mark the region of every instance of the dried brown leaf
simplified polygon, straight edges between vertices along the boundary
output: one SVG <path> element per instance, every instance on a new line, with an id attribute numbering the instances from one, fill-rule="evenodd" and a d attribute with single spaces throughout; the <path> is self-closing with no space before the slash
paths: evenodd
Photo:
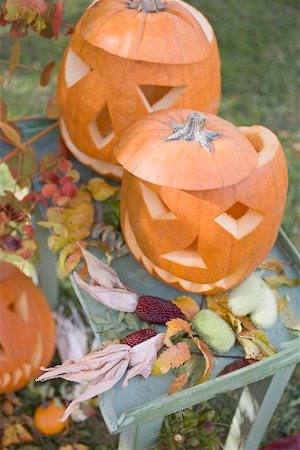
<path id="1" fill-rule="evenodd" d="M 56 61 L 52 61 L 46 65 L 43 69 L 40 76 L 40 85 L 43 87 L 47 86 L 49 83 L 51 76 L 52 73 L 56 63 L 54 62 Z"/>
<path id="2" fill-rule="evenodd" d="M 294 331 L 299 331 L 300 333 L 300 317 L 296 313 L 289 303 L 285 305 L 285 306 L 279 313 L 279 317 L 281 321 L 284 325 L 287 328 Z"/>
<path id="3" fill-rule="evenodd" d="M 19 63 L 21 55 L 21 45 L 20 41 L 16 40 L 14 40 L 11 53 L 9 60 L 8 66 L 8 70 L 11 76 L 14 73 Z"/>
<path id="4" fill-rule="evenodd" d="M 279 274 L 284 274 L 285 272 L 281 261 L 275 258 L 272 258 L 265 261 L 261 264 L 259 268 L 264 270 L 268 270 L 273 271 Z"/>
<path id="5" fill-rule="evenodd" d="M 276 275 L 266 276 L 264 279 L 267 284 L 273 289 L 277 289 L 282 286 L 286 285 L 290 287 L 297 287 L 300 283 L 300 277 L 296 278 L 297 279 L 292 279 L 285 275 L 281 274 L 282 275 Z"/>
<path id="6" fill-rule="evenodd" d="M 31 434 L 27 431 L 25 427 L 20 424 L 16 423 L 18 424 L 13 424 L 4 429 L 2 442 L 3 446 L 4 447 L 8 447 L 12 445 L 16 445 L 26 443 L 32 442 L 34 440 Z"/>

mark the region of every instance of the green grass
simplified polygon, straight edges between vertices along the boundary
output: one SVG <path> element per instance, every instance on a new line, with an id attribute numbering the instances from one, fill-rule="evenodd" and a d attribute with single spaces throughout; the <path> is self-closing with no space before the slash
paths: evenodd
<path id="1" fill-rule="evenodd" d="M 222 62 L 223 94 L 220 115 L 238 125 L 248 125 L 258 123 L 265 125 L 278 134 L 285 150 L 289 168 L 289 190 L 286 211 L 282 225 L 300 248 L 300 155 L 293 150 L 293 146 L 300 141 L 300 46 L 299 31 L 300 25 L 299 0 L 225 0 L 191 0 L 208 18 L 216 31 Z M 10 117 L 15 118 L 25 115 L 34 115 L 43 113 L 46 100 L 54 89 L 54 79 L 49 87 L 41 89 L 38 85 L 39 73 L 20 69 L 17 75 L 4 86 L 3 95 L 9 106 Z M 299 369 L 295 373 L 268 430 L 266 441 L 284 435 L 300 432 L 296 419 L 299 413 Z M 32 35 L 22 41 L 22 63 L 41 67 L 53 60 L 59 62 L 68 39 L 64 37 L 54 40 L 44 40 Z M 116 439 L 110 439 L 103 424 L 94 419 L 77 428 L 82 437 L 81 441 L 94 450 L 105 450 L 116 448 Z M 239 393 L 231 393 L 212 401 L 213 408 L 221 408 L 223 422 L 229 423 Z M 73 23 L 78 18 L 89 2 L 81 0 L 66 0 L 64 22 Z M 0 34 L 2 40 L 1 51 L 1 59 L 8 59 L 12 42 L 6 37 L 7 29 L 1 29 Z M 60 439 L 39 442 L 40 447 L 44 449 L 59 448 Z M 64 438 L 61 442 L 73 442 Z M 3 73 L 4 65 L 0 65 Z"/>

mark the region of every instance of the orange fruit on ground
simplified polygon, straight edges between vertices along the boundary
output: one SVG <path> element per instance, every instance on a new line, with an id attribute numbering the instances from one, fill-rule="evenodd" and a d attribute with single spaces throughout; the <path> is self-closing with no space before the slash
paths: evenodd
<path id="1" fill-rule="evenodd" d="M 55 401 L 50 401 L 45 405 L 41 405 L 36 408 L 34 415 L 34 421 L 35 425 L 39 432 L 48 435 L 53 435 L 61 433 L 66 427 L 68 423 L 68 420 L 60 423 L 60 419 L 67 408 L 63 405 L 57 405 Z"/>

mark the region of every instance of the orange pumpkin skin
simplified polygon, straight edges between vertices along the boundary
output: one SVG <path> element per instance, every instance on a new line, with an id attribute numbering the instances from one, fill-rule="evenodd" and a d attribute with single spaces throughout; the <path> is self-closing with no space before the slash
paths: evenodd
<path id="1" fill-rule="evenodd" d="M 12 392 L 20 389 L 27 385 L 29 380 L 39 375 L 41 366 L 49 366 L 55 350 L 55 326 L 50 309 L 40 289 L 34 285 L 31 279 L 26 276 L 14 266 L 4 262 L 0 262 L 0 393 Z"/>
<path id="2" fill-rule="evenodd" d="M 135 121 L 153 111 L 170 107 L 179 108 L 186 107 L 216 113 L 219 105 L 221 85 L 219 53 L 215 36 L 210 25 L 203 15 L 194 8 L 181 0 L 167 1 L 168 10 L 152 13 L 128 9 L 127 3 L 122 0 L 102 0 L 91 5 L 80 20 L 65 52 L 60 69 L 57 88 L 60 119 L 60 130 L 67 147 L 82 162 L 103 175 L 118 179 L 122 178 L 122 168 L 118 166 L 112 149 L 122 132 Z"/>
<path id="3" fill-rule="evenodd" d="M 53 435 L 61 433 L 66 427 L 68 423 L 68 420 L 60 423 L 60 419 L 64 413 L 67 408 L 63 405 L 58 405 L 53 401 L 49 401 L 46 406 L 42 405 L 38 406 L 34 414 L 34 423 L 38 431 L 46 435 Z"/>
<path id="4" fill-rule="evenodd" d="M 287 188 L 287 171 L 284 153 L 276 136 L 269 130 L 261 126 L 245 127 L 233 130 L 215 116 L 207 114 L 206 129 L 223 131 L 224 137 L 219 137 L 213 142 L 214 150 L 208 153 L 199 143 L 183 141 L 164 141 L 173 132 L 169 122 L 184 123 L 191 111 L 170 110 L 152 114 L 147 118 L 136 123 L 124 134 L 116 147 L 116 156 L 125 169 L 122 185 L 121 202 L 121 218 L 123 235 L 131 252 L 151 275 L 177 288 L 196 293 L 215 293 L 230 289 L 254 271 L 267 255 L 275 242 L 284 210 Z M 234 149 L 233 140 L 239 143 L 238 147 Z"/>

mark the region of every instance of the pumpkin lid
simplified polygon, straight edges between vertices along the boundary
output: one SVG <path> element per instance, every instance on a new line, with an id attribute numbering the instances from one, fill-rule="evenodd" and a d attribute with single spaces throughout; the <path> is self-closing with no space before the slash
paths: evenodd
<path id="1" fill-rule="evenodd" d="M 257 165 L 258 161 L 258 155 L 251 143 L 233 124 L 212 114 L 207 114 L 183 109 L 179 110 L 171 110 L 157 111 L 138 121 L 128 128 L 115 147 L 116 159 L 127 171 L 141 179 L 157 185 L 187 190 L 208 190 L 233 185 L 250 175 Z"/>
<path id="2" fill-rule="evenodd" d="M 78 25 L 85 40 L 90 44 L 118 56 L 129 59 L 154 63 L 177 64 L 195 63 L 208 58 L 211 52 L 211 43 L 215 37 L 211 26 L 205 17 L 198 11 L 190 5 L 181 0 L 170 1 L 156 0 L 101 0 L 93 3 L 87 10 Z"/>

